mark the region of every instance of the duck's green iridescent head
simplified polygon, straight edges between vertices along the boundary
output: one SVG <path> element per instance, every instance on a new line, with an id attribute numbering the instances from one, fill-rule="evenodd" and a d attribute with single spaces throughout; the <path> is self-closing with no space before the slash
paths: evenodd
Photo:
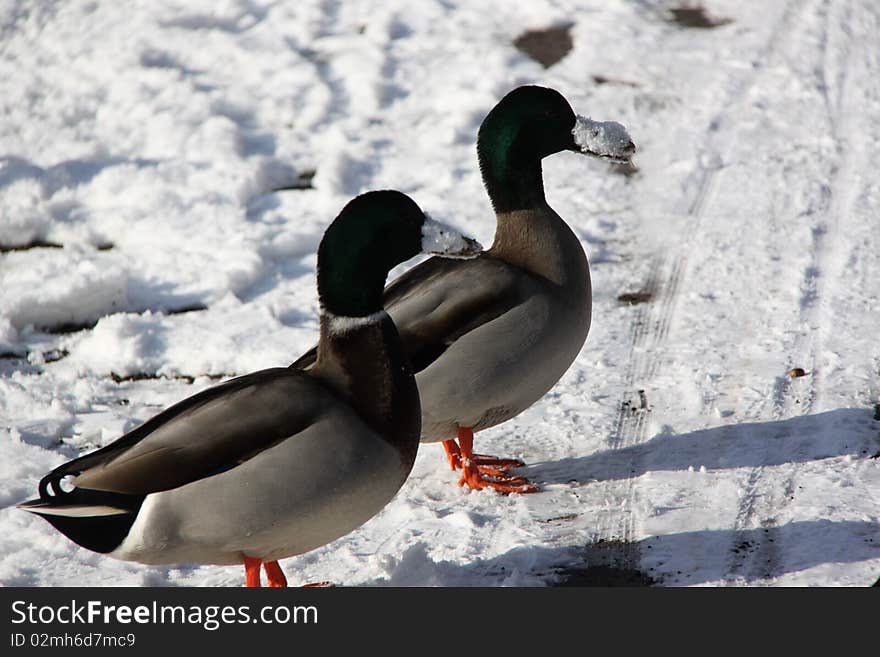
<path id="1" fill-rule="evenodd" d="M 566 150 L 617 161 L 628 161 L 636 149 L 623 126 L 612 122 L 598 123 L 575 114 L 567 100 L 556 90 L 537 86 L 522 86 L 508 93 L 487 115 L 480 127 L 477 146 L 480 166 L 484 181 L 496 211 L 500 212 L 528 208 L 544 202 L 543 183 L 541 177 L 541 159 L 549 155 Z"/>
<path id="2" fill-rule="evenodd" d="M 381 311 L 384 286 L 389 270 L 419 253 L 431 253 L 451 257 L 473 257 L 481 251 L 479 243 L 460 234 L 457 230 L 429 218 L 410 197 L 398 191 L 385 190 L 364 193 L 350 201 L 326 230 L 318 250 L 318 293 L 323 309 L 339 317 L 362 317 Z"/>

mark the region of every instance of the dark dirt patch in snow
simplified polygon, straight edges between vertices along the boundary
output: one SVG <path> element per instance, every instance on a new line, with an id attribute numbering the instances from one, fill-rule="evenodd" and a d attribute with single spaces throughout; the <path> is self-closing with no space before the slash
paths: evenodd
<path id="1" fill-rule="evenodd" d="M 49 363 L 56 362 L 70 355 L 67 349 L 54 348 L 44 352 L 41 354 L 43 363 Z M 29 360 L 31 352 L 20 352 L 8 351 L 6 352 L 0 352 L 0 359 L 11 360 Z"/>
<path id="2" fill-rule="evenodd" d="M 36 239 L 21 245 L 6 245 L 0 244 L 0 253 L 4 253 L 16 251 L 25 251 L 33 249 L 42 248 L 60 249 L 64 246 L 60 244 L 39 239 Z"/>
<path id="3" fill-rule="evenodd" d="M 49 326 L 41 326 L 40 328 L 48 334 L 66 334 L 73 333 L 94 328 L 96 325 L 98 320 L 92 320 L 94 321 L 82 322 L 67 322 Z"/>
<path id="4" fill-rule="evenodd" d="M 734 19 L 726 18 L 714 18 L 709 16 L 703 6 L 685 6 L 669 9 L 671 16 L 669 20 L 677 25 L 688 28 L 710 29 L 731 23 Z"/>
<path id="5" fill-rule="evenodd" d="M 627 86 L 636 88 L 640 86 L 638 83 L 626 80 L 606 76 L 598 74 L 592 76 L 593 81 L 598 85 L 608 84 L 615 85 Z"/>
<path id="6" fill-rule="evenodd" d="M 654 296 L 653 292 L 649 290 L 642 290 L 642 291 L 623 293 L 617 297 L 617 301 L 625 305 L 635 305 L 648 302 L 652 300 Z"/>
<path id="7" fill-rule="evenodd" d="M 544 68 L 548 68 L 558 62 L 570 52 L 573 46 L 573 40 L 570 33 L 572 25 L 566 24 L 545 29 L 537 30 L 528 30 L 516 38 L 512 43 L 516 48 L 534 60 L 540 63 Z"/>
<path id="8" fill-rule="evenodd" d="M 579 515 L 575 513 L 570 513 L 572 514 L 567 514 L 559 516 L 552 517 L 545 520 L 545 522 L 549 523 L 567 521 L 576 519 Z"/>
<path id="9" fill-rule="evenodd" d="M 182 374 L 178 375 L 169 375 L 141 372 L 125 375 L 121 375 L 115 372 L 110 372 L 110 378 L 116 383 L 149 380 L 180 380 L 185 381 L 190 384 L 194 383 L 196 378 L 205 378 L 214 381 L 231 378 L 236 375 L 224 374 L 206 374 L 195 376 Z"/>
<path id="10" fill-rule="evenodd" d="M 174 308 L 166 309 L 162 310 L 163 313 L 167 315 L 174 315 L 195 312 L 204 311 L 208 308 L 205 304 L 197 303 L 190 304 Z"/>
<path id="11" fill-rule="evenodd" d="M 52 349 L 42 354 L 43 360 L 45 363 L 49 363 L 56 362 L 70 355 L 68 350 L 64 349 Z"/>
<path id="12" fill-rule="evenodd" d="M 562 566 L 552 569 L 560 577 L 555 586 L 568 587 L 649 587 L 659 582 L 638 567 L 640 548 L 638 543 L 619 539 L 601 539 L 584 547 L 582 565 L 570 565 Z"/>
<path id="13" fill-rule="evenodd" d="M 192 384 L 196 378 L 188 375 L 169 376 L 142 372 L 126 375 L 121 375 L 111 371 L 110 377 L 115 383 L 119 383 L 135 381 L 167 379 L 182 380 Z"/>
<path id="14" fill-rule="evenodd" d="M 316 169 L 307 169 L 298 173 L 295 181 L 287 185 L 278 187 L 273 190 L 275 192 L 293 190 L 303 190 L 314 189 L 313 180 L 316 173 Z"/>
<path id="15" fill-rule="evenodd" d="M 581 568 L 566 569 L 558 572 L 562 577 L 561 581 L 554 586 L 560 587 L 647 587 L 655 585 L 656 581 L 648 575 L 638 570 L 613 566 L 600 565 Z"/>

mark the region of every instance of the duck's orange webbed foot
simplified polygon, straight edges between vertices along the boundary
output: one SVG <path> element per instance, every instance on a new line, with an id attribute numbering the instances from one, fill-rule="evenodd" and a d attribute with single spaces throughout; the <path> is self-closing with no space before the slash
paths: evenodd
<path id="1" fill-rule="evenodd" d="M 518 459 L 513 459 L 501 458 L 487 455 L 475 454 L 471 457 L 471 461 L 477 465 L 481 470 L 500 470 L 505 471 L 513 468 L 522 467 L 526 464 Z"/>
<path id="2" fill-rule="evenodd" d="M 443 441 L 452 470 L 459 468 L 463 471 L 459 483 L 460 487 L 466 485 L 473 490 L 492 488 L 502 493 L 517 493 L 521 494 L 537 492 L 538 488 L 523 477 L 506 474 L 506 470 L 524 465 L 522 461 L 515 459 L 506 459 L 483 455 L 473 455 L 473 432 L 471 428 L 459 428 L 458 435 L 459 447 L 454 440 Z"/>

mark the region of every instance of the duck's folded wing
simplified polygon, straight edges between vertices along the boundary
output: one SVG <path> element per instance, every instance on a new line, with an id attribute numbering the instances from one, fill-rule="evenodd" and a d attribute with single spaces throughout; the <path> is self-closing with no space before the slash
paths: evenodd
<path id="1" fill-rule="evenodd" d="M 462 336 L 505 313 L 523 300 L 523 277 L 529 277 L 503 261 L 484 256 L 473 260 L 458 260 L 436 257 L 428 260 L 401 276 L 385 289 L 384 306 L 395 322 L 415 372 L 425 369 Z"/>
<path id="2" fill-rule="evenodd" d="M 45 477 L 41 484 L 41 498 L 49 485 L 59 494 L 58 483 L 65 476 L 74 475 L 73 484 L 79 488 L 128 494 L 141 495 L 174 488 L 233 467 L 281 441 L 294 436 L 315 420 L 332 398 L 330 393 L 310 376 L 284 368 L 274 368 L 234 379 L 201 392 L 171 407 L 104 448 L 64 464 Z"/>

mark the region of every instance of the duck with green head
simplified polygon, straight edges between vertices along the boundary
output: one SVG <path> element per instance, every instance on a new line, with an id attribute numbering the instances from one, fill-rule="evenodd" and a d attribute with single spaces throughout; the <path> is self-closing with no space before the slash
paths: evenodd
<path id="1" fill-rule="evenodd" d="M 394 190 L 367 193 L 349 202 L 326 231 L 318 250 L 318 291 L 322 309 L 317 361 L 307 372 L 281 367 L 263 370 L 226 381 L 179 402 L 103 448 L 57 467 L 39 482 L 39 498 L 18 506 L 41 516 L 78 545 L 116 558 L 150 564 L 186 563 L 245 564 L 247 586 L 260 586 L 260 566 L 264 565 L 270 587 L 287 585 L 278 560 L 314 549 L 354 530 L 383 508 L 398 491 L 412 468 L 419 442 L 421 414 L 416 382 L 395 326 L 383 308 L 383 289 L 389 269 L 423 251 L 462 258 L 478 254 L 478 243 L 428 218 L 410 198 Z"/>
<path id="2" fill-rule="evenodd" d="M 539 400 L 562 377 L 583 346 L 591 324 L 591 286 L 588 260 L 577 236 L 545 200 L 541 159 L 564 150 L 615 161 L 629 161 L 636 148 L 622 125 L 612 122 L 599 123 L 576 115 L 564 97 L 553 89 L 527 85 L 509 92 L 486 116 L 478 132 L 477 149 L 482 177 L 496 215 L 497 225 L 493 247 L 473 260 L 428 259 L 391 283 L 385 290 L 384 304 L 396 324 L 416 374 L 422 406 L 422 442 L 443 442 L 452 469 L 463 469 L 459 484 L 475 489 L 490 487 L 504 493 L 536 491 L 534 485 L 507 472 L 523 462 L 473 454 L 473 434 L 509 420 Z M 312 349 L 291 366 L 309 368 L 317 353 Z"/>

